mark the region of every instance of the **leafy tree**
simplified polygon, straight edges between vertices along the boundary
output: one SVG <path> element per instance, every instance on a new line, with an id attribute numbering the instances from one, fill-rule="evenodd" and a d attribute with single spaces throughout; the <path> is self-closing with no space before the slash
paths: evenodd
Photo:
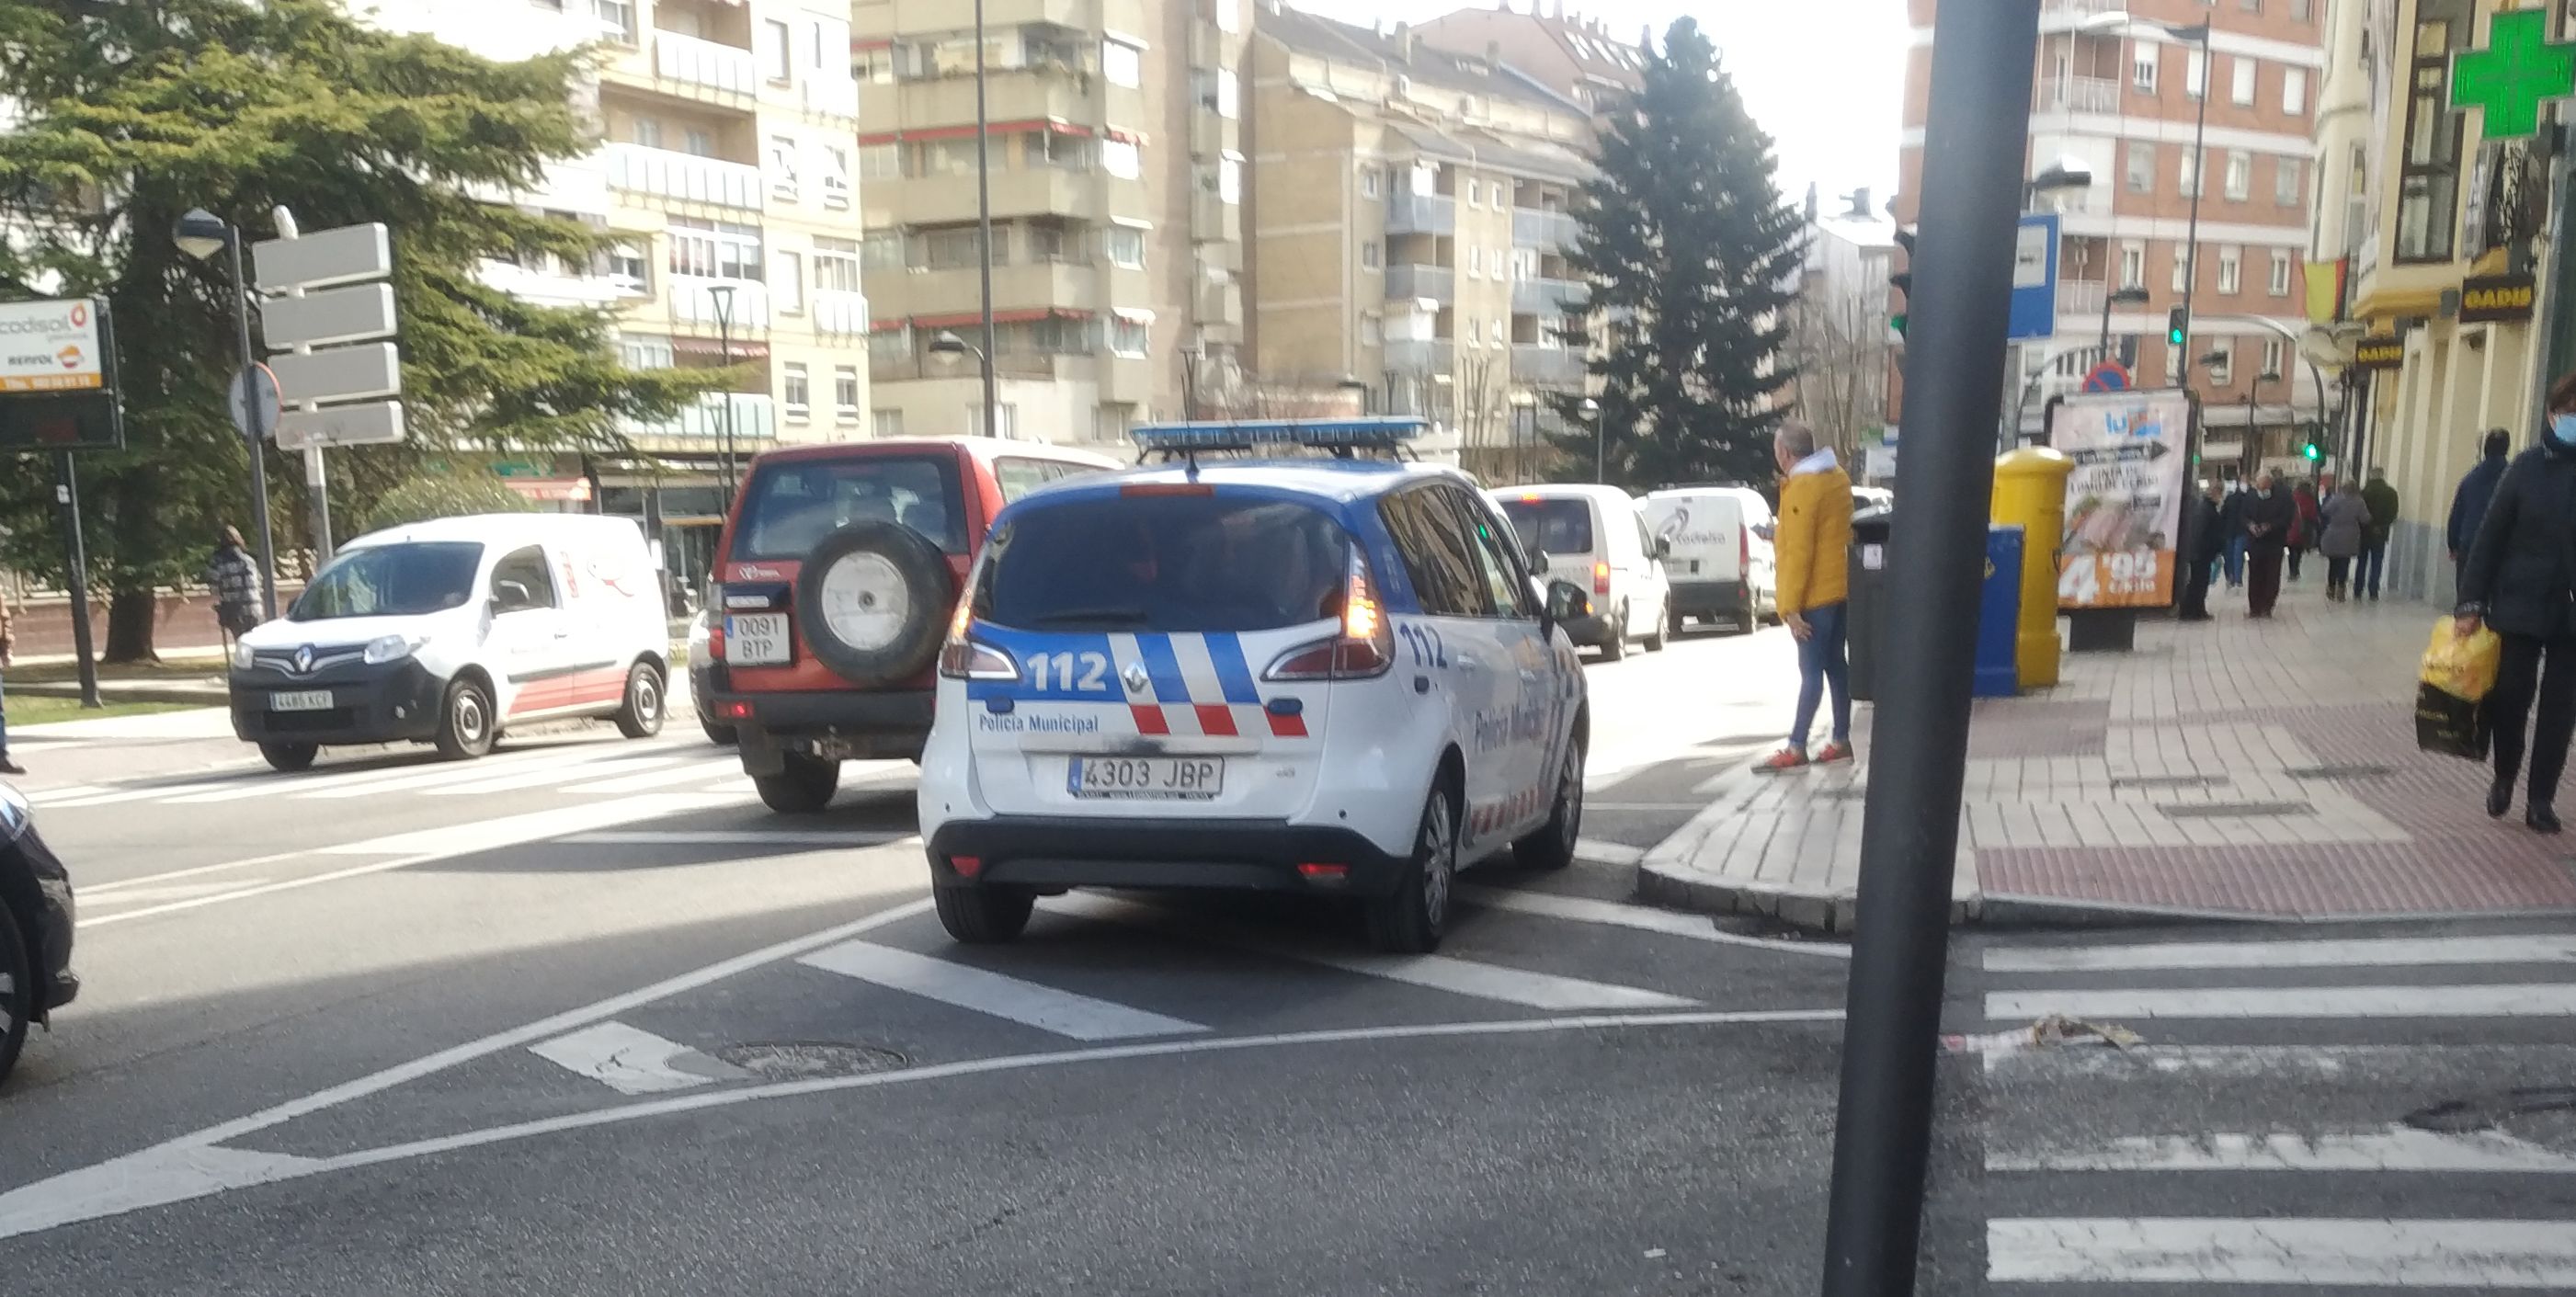
<path id="1" fill-rule="evenodd" d="M 1804 247 L 1802 223 L 1777 190 L 1770 145 L 1694 21 L 1684 17 L 1670 26 L 1662 51 L 1649 58 L 1639 92 L 1607 113 L 1596 174 L 1577 203 L 1578 243 L 1568 260 L 1591 290 L 1575 321 L 1607 330 L 1606 347 L 1590 363 L 1611 481 L 1634 488 L 1694 480 L 1759 480 L 1769 474 L 1769 435 L 1783 416 L 1772 400 L 1795 376 L 1784 350 Z M 1569 427 L 1552 437 L 1570 472 L 1590 475 L 1595 452 L 1594 425 L 1581 408 L 1584 393 L 1560 393 L 1551 398 Z"/>
<path id="2" fill-rule="evenodd" d="M 414 477 L 382 494 L 364 516 L 363 529 L 370 531 L 439 518 L 478 514 L 534 511 L 536 506 L 496 477 L 478 471 L 426 474 Z"/>
<path id="3" fill-rule="evenodd" d="M 0 242 L 0 298 L 103 295 L 112 306 L 124 389 L 128 450 L 83 460 L 84 502 L 94 585 L 111 592 L 107 658 L 150 657 L 153 588 L 194 577 L 216 522 L 249 523 L 247 450 L 226 416 L 223 391 L 238 363 L 228 267 L 189 260 L 171 241 L 176 219 L 202 206 L 259 239 L 282 204 L 309 230 L 380 220 L 392 229 L 410 445 L 333 453 L 333 468 L 364 497 L 406 478 L 423 457 L 471 447 L 539 452 L 617 448 L 620 417 L 662 418 L 712 382 L 710 373 L 621 369 L 605 311 L 537 306 L 490 288 L 476 274 L 483 258 L 544 252 L 587 263 L 605 236 L 490 199 L 538 186 L 545 163 L 581 156 L 593 146 L 571 94 L 583 70 L 578 52 L 500 64 L 425 37 L 392 34 L 358 23 L 331 0 L 157 0 L 147 4 L 14 0 L 0 5 L 0 96 L 21 114 L 0 140 L 0 227 L 28 233 Z M 51 522 L 49 474 L 0 474 L 0 522 L 16 533 L 0 553 L 27 571 L 60 576 L 60 538 Z M 275 454 L 269 472 L 280 544 L 299 534 L 301 474 Z"/>

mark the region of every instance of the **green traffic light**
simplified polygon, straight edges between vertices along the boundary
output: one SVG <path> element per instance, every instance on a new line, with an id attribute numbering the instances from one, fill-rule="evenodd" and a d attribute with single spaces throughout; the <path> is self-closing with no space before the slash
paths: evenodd
<path id="1" fill-rule="evenodd" d="M 2312 441 L 2303 445 L 2302 454 L 2308 460 L 2313 462 L 2321 459 L 2322 455 L 2321 447 Z"/>
<path id="2" fill-rule="evenodd" d="M 1890 316 L 1890 326 L 1899 337 L 1905 336 L 1909 316 L 1905 313 L 1895 313 Z"/>

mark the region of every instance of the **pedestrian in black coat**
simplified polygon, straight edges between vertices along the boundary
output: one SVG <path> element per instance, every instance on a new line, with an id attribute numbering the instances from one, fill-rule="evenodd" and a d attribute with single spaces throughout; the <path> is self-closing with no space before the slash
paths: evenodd
<path id="1" fill-rule="evenodd" d="M 2509 439 L 2504 429 L 2490 430 L 2484 441 L 2481 461 L 2466 474 L 2458 485 L 2446 525 L 2446 541 L 2449 554 L 2456 567 L 2465 561 L 2508 463 Z"/>
<path id="2" fill-rule="evenodd" d="M 2494 779 L 2486 804 L 2490 816 L 2500 817 L 2509 809 L 2513 784 L 2526 753 L 2524 723 L 2531 721 L 2526 823 L 2540 833 L 2560 831 L 2553 804 L 2572 736 L 2576 738 L 2576 372 L 2557 378 L 2549 393 L 2548 420 L 2538 444 L 2514 458 L 2500 479 L 2461 571 L 2458 629 L 2465 635 L 2485 624 L 2503 642 L 2497 681 L 2486 703 L 2493 734 Z"/>
<path id="3" fill-rule="evenodd" d="M 2258 474 L 2252 497 L 2244 507 L 2244 530 L 2247 546 L 2247 593 L 2250 616 L 2269 619 L 2277 601 L 2286 551 L 2296 520 L 2296 506 L 2288 491 L 2276 488 L 2273 476 L 2269 471 Z"/>
<path id="4" fill-rule="evenodd" d="M 2186 502 L 2186 514 L 2181 533 L 2186 539 L 2187 549 L 2181 556 L 2183 586 L 2178 614 L 2182 621 L 2210 621 L 2206 600 L 2216 567 L 2226 548 L 2226 539 L 2219 500 L 2223 485 L 2214 481 L 2203 485 L 2202 493 Z"/>

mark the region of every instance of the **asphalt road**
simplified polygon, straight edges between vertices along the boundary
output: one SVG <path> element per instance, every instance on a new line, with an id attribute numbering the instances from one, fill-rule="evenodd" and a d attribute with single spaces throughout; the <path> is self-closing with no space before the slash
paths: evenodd
<path id="1" fill-rule="evenodd" d="M 1633 859 L 1696 811 L 1710 783 L 1777 739 L 1791 685 L 1787 638 L 1773 630 L 1593 667 L 1596 746 L 1583 862 L 1548 878 L 1496 866 L 1468 877 L 1470 909 L 1437 959 L 1366 956 L 1342 914 L 1322 908 L 1081 895 L 1045 902 L 1027 940 L 1002 950 L 956 949 L 927 912 L 907 765 L 861 766 L 829 815 L 786 821 L 761 810 L 723 752 L 686 736 L 633 744 L 590 730 L 538 736 L 471 766 L 362 753 L 290 779 L 251 770 L 240 747 L 164 722 L 160 738 L 26 742 L 39 818 L 82 884 L 84 998 L 37 1040 L 0 1102 L 0 1273 L 9 1291 L 57 1293 L 561 1293 L 690 1292 L 1716 1294 L 1816 1291 L 1836 1077 L 1845 951 L 1633 904 Z M 2469 1223 L 2483 1258 L 2553 1284 L 2563 1260 L 2512 1225 L 2571 1217 L 2562 1114 L 2515 1091 L 2569 1078 L 2572 954 L 2473 931 L 2437 948 L 2315 947 L 2319 933 L 2260 934 L 2294 955 L 2210 956 L 2184 938 L 2238 947 L 2246 933 L 1973 937 L 1958 944 L 1924 1292 L 2102 1289 L 2071 1255 L 2210 1257 L 2233 1220 L 2346 1217 Z M 2498 985 L 2537 991 L 2441 991 L 2487 1010 L 2422 1017 L 2419 993 L 2341 1003 L 2138 998 L 2143 989 Z M 2145 1048 L 2004 1049 L 1989 1034 L 2053 1010 L 2138 1026 Z M 2448 1142 L 2371 1137 L 2442 1093 L 2472 1096 Z M 2371 1276 L 2495 1277 L 2436 1247 L 2436 1261 L 2382 1264 Z M 2367 1156 L 2398 1168 L 2380 1188 L 2330 1168 Z M 2297 1168 L 2249 1166 L 2241 1148 L 2270 1148 Z"/>

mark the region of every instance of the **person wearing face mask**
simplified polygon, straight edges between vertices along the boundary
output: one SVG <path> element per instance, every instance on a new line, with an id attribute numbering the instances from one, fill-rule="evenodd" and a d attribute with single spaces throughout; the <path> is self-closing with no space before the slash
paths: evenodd
<path id="1" fill-rule="evenodd" d="M 2497 678 L 2487 702 L 2495 774 L 2485 805 L 2491 818 L 2509 811 L 2514 782 L 2526 755 L 2525 723 L 2529 721 L 2526 825 L 2540 833 L 2560 832 L 2553 802 L 2576 724 L 2576 372 L 2559 377 L 2549 389 L 2547 421 L 2540 442 L 2509 461 L 2462 566 L 2456 627 L 2463 636 L 2486 624 L 2502 641 Z"/>
<path id="2" fill-rule="evenodd" d="M 2269 619 L 2277 602 L 2287 545 L 2296 519 L 2295 506 L 2288 492 L 2277 489 L 2273 475 L 2267 471 L 2258 474 L 2252 499 L 2244 507 L 2244 526 L 2247 543 L 2247 593 L 2250 616 Z"/>

